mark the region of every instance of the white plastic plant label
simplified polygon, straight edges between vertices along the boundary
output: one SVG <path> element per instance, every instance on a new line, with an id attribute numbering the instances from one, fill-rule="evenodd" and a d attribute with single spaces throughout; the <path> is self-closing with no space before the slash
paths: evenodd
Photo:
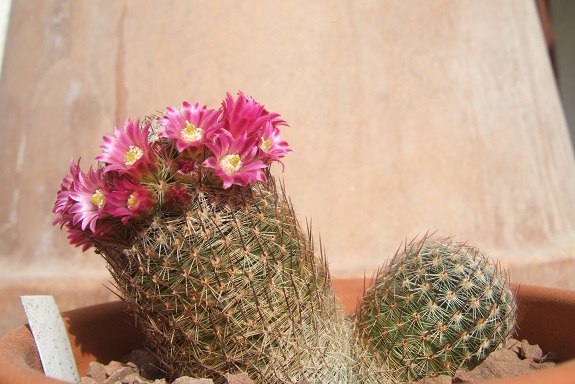
<path id="1" fill-rule="evenodd" d="M 46 376 L 71 383 L 80 383 L 79 376 L 67 333 L 64 324 L 57 306 L 53 297 L 49 295 L 34 295 L 32 296 L 21 296 L 21 301 L 25 311 L 33 336 L 35 340 L 44 372 Z"/>

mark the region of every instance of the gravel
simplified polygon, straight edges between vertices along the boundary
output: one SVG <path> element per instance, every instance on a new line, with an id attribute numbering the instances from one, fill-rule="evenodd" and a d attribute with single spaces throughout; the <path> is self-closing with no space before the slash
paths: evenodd
<path id="1" fill-rule="evenodd" d="M 455 377 L 445 376 L 439 376 L 432 378 L 419 381 L 415 384 L 447 384 L 471 382 L 484 381 L 499 378 L 512 377 L 527 374 L 531 372 L 551 367 L 555 365 L 557 360 L 552 353 L 544 355 L 541 349 L 538 345 L 531 345 L 525 340 L 520 341 L 511 338 L 504 347 L 491 353 L 479 366 L 470 371 L 457 371 Z"/>
<path id="2" fill-rule="evenodd" d="M 440 376 L 419 381 L 416 384 L 447 384 L 479 381 L 521 375 L 534 371 L 551 367 L 555 365 L 556 360 L 552 354 L 543 355 L 539 346 L 530 344 L 524 340 L 520 341 L 511 339 L 505 347 L 490 354 L 486 360 L 472 371 L 458 371 L 454 377 Z M 96 362 L 91 362 L 87 375 L 81 378 L 81 384 L 213 384 L 212 379 L 182 376 L 170 383 L 164 378 L 158 361 L 152 353 L 145 349 L 136 349 L 119 361 L 113 361 L 106 365 Z M 229 374 L 225 376 L 228 384 L 255 384 L 245 373 Z M 300 384 L 313 384 L 303 380 Z"/>

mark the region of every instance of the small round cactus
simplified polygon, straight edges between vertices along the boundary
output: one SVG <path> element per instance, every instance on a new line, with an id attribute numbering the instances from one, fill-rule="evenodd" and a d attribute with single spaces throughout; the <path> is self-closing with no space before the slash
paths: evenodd
<path id="1" fill-rule="evenodd" d="M 356 318 L 360 342 L 367 351 L 361 352 L 367 356 L 374 355 L 398 382 L 409 382 L 442 374 L 453 375 L 457 369 L 470 369 L 476 366 L 491 352 L 499 347 L 512 333 L 515 323 L 516 304 L 507 276 L 498 265 L 492 262 L 476 249 L 465 244 L 457 243 L 448 238 L 432 238 L 425 236 L 406 245 L 401 252 L 397 252 L 387 267 L 379 270 L 373 286 L 367 290 Z M 359 363 L 360 376 L 366 376 L 369 368 L 368 362 Z"/>

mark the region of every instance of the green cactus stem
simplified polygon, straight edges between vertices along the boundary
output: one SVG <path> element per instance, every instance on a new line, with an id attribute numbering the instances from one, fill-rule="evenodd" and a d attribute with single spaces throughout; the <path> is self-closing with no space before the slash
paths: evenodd
<path id="1" fill-rule="evenodd" d="M 217 382 L 224 382 L 225 373 L 244 371 L 257 383 L 292 383 L 305 379 L 314 383 L 347 383 L 352 381 L 350 354 L 351 324 L 344 316 L 335 298 L 325 258 L 315 256 L 311 236 L 303 231 L 298 223 L 292 206 L 283 190 L 279 191 L 272 176 L 268 174 L 268 181 L 223 190 L 207 186 L 200 186 L 192 192 L 184 212 L 160 211 L 155 213 L 153 223 L 136 237 L 131 247 L 125 248 L 102 244 L 97 247 L 108 263 L 110 271 L 122 296 L 129 304 L 171 378 L 184 375 L 213 378 Z"/>
<path id="2" fill-rule="evenodd" d="M 359 350 L 366 357 L 358 360 L 358 369 L 361 377 L 368 377 L 374 365 L 373 360 L 387 369 L 398 382 L 410 382 L 442 374 L 452 375 L 459 369 L 471 369 L 485 359 L 488 354 L 502 345 L 514 330 L 516 303 L 505 272 L 476 249 L 465 244 L 457 243 L 448 238 L 431 238 L 426 236 L 419 240 L 414 240 L 398 251 L 388 265 L 377 272 L 374 285 L 365 293 L 357 319 Z M 367 378 L 363 382 L 372 382 Z"/>

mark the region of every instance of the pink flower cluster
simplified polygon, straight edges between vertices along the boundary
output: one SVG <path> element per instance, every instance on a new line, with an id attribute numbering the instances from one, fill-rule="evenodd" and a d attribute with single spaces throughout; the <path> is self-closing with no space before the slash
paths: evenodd
<path id="1" fill-rule="evenodd" d="M 266 181 L 265 169 L 273 162 L 278 162 L 291 151 L 286 142 L 281 140 L 279 127 L 288 125 L 278 114 L 269 112 L 251 97 L 239 92 L 237 99 L 228 93 L 218 110 L 183 102 L 180 109 L 169 107 L 162 118 L 145 125 L 128 119 L 122 129 L 116 126 L 114 136 L 105 136 L 101 147 L 103 152 L 95 158 L 100 162 L 97 168 L 90 167 L 87 173 L 83 173 L 78 162 L 72 161 L 69 173 L 62 181 L 53 211 L 57 216 L 52 224 L 67 228 L 71 244 L 87 249 L 99 242 L 118 241 L 117 237 L 143 225 L 151 220 L 155 212 L 184 210 L 189 202 L 190 190 L 205 182 L 228 190 L 232 185 L 245 186 L 253 182 Z"/>

